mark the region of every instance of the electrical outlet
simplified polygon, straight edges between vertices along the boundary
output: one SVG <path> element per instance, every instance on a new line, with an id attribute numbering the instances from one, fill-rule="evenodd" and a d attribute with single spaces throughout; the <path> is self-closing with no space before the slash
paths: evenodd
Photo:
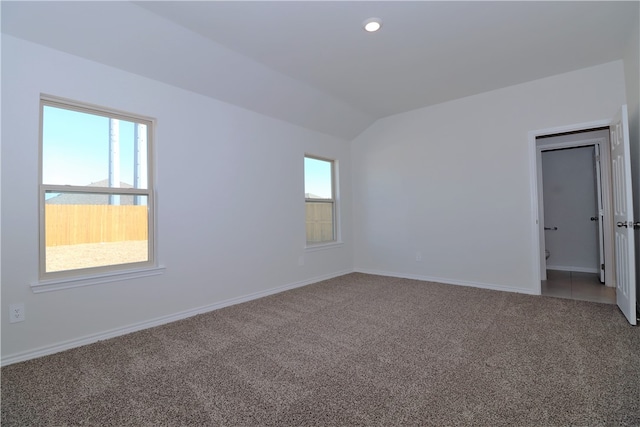
<path id="1" fill-rule="evenodd" d="M 9 310 L 10 318 L 10 323 L 12 323 L 21 322 L 25 320 L 25 308 L 23 303 L 13 303 L 15 304 L 10 304 Z"/>
<path id="2" fill-rule="evenodd" d="M 423 261 L 422 260 L 422 253 L 420 252 L 416 252 L 416 254 L 415 258 L 417 262 Z"/>

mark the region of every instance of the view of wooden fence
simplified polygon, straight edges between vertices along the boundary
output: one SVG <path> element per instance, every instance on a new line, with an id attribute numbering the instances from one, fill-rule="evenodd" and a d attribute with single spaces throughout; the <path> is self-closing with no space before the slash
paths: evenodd
<path id="1" fill-rule="evenodd" d="M 45 209 L 46 246 L 52 246 L 71 245 L 89 243 L 147 240 L 148 236 L 148 217 L 147 206 L 125 205 L 68 205 L 46 204 Z M 306 238 L 309 243 L 329 241 L 334 240 L 333 211 L 333 203 L 311 202 L 306 202 Z"/>
<path id="2" fill-rule="evenodd" d="M 46 246 L 72 245 L 76 244 L 141 240 L 148 240 L 148 215 L 147 206 L 127 205 L 66 205 L 46 204 L 45 209 L 45 227 L 46 233 L 45 240 Z"/>
<path id="3" fill-rule="evenodd" d="M 306 237 L 308 243 L 313 243 L 331 241 L 335 239 L 334 235 L 333 216 L 333 204 L 324 202 L 306 202 Z"/>

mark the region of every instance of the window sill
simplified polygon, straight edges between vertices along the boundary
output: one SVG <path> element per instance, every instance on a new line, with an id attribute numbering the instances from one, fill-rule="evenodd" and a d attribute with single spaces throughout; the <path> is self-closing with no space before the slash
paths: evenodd
<path id="1" fill-rule="evenodd" d="M 305 252 L 312 252 L 331 249 L 334 248 L 341 247 L 345 244 L 341 241 L 336 241 L 332 242 L 324 243 L 313 244 L 307 245 L 305 248 Z"/>
<path id="2" fill-rule="evenodd" d="M 88 276 L 63 278 L 48 280 L 44 280 L 31 283 L 31 288 L 34 293 L 39 293 L 59 290 L 80 287 L 89 286 L 99 284 L 126 280 L 163 274 L 166 268 L 163 266 L 154 267 L 132 270 L 123 270 L 115 272 L 104 273 Z"/>

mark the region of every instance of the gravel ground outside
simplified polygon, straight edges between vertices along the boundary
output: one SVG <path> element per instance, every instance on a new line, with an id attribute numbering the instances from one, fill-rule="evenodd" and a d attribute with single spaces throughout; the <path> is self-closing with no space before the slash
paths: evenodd
<path id="1" fill-rule="evenodd" d="M 145 239 L 140 241 L 129 241 L 98 243 L 46 247 L 46 271 L 49 272 L 87 268 L 128 263 L 139 262 L 148 260 L 148 243 Z"/>

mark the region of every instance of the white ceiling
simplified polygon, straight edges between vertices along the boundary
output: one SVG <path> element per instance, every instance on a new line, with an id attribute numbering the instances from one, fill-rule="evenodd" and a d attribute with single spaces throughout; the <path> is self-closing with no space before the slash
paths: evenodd
<path id="1" fill-rule="evenodd" d="M 640 11 L 638 1 L 539 2 L 323 1 L 278 2 L 274 1 L 246 1 L 42 2 L 2 2 L 2 32 L 158 80 L 302 126 L 348 139 L 353 138 L 378 118 L 569 71 L 620 59 L 633 27 L 638 24 Z M 383 20 L 382 30 L 371 35 L 360 28 L 362 21 L 375 15 Z"/>

